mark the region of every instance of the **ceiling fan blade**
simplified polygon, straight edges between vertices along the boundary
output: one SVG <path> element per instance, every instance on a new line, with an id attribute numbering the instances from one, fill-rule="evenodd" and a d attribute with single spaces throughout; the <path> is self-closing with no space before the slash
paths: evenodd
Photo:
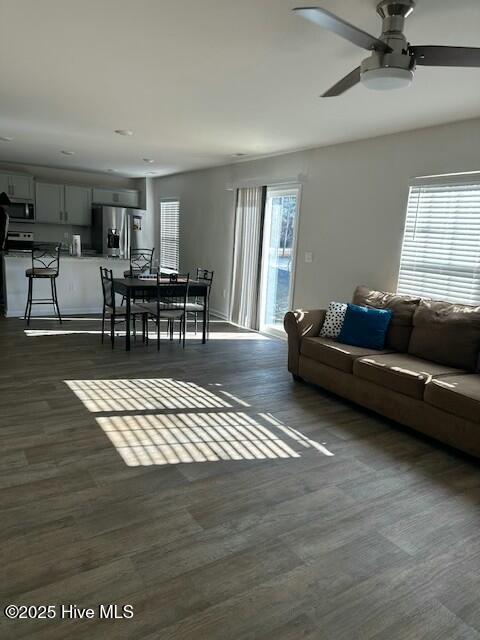
<path id="1" fill-rule="evenodd" d="M 471 67 L 480 67 L 480 48 L 440 46 L 412 46 L 408 49 L 415 57 L 417 65 L 436 66 Z"/>
<path id="2" fill-rule="evenodd" d="M 328 30 L 333 32 L 360 47 L 369 50 L 373 50 L 383 52 L 391 52 L 392 50 L 386 43 L 351 24 L 345 21 L 334 14 L 320 7 L 296 7 L 292 11 L 304 18 Z"/>
<path id="3" fill-rule="evenodd" d="M 334 97 L 340 95 L 360 82 L 360 67 L 357 67 L 333 86 L 327 91 L 320 97 Z"/>

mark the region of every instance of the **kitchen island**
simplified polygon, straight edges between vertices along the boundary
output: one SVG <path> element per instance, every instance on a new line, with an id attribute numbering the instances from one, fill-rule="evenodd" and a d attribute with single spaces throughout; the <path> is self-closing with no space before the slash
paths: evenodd
<path id="1" fill-rule="evenodd" d="M 101 288 L 100 271 L 101 266 L 112 269 L 114 277 L 123 277 L 124 271 L 128 270 L 130 265 L 128 260 L 97 255 L 93 256 L 88 255 L 80 257 L 61 255 L 59 274 L 57 281 L 57 287 L 59 304 L 62 315 L 101 313 L 103 305 L 103 297 Z M 25 274 L 26 270 L 31 267 L 31 252 L 12 252 L 4 255 L 3 278 L 4 276 L 3 290 L 5 294 L 5 316 L 10 317 L 23 317 L 27 300 L 28 280 Z M 34 279 L 34 298 L 46 298 L 51 296 L 49 279 Z M 51 304 L 32 306 L 32 316 L 55 316 L 54 310 Z"/>

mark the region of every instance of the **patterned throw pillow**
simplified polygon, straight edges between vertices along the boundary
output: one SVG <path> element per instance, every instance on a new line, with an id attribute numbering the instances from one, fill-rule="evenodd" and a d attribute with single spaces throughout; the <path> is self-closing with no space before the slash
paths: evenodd
<path id="1" fill-rule="evenodd" d="M 325 319 L 320 334 L 321 337 L 332 338 L 337 338 L 341 331 L 348 305 L 346 303 L 330 302 L 327 309 Z"/>

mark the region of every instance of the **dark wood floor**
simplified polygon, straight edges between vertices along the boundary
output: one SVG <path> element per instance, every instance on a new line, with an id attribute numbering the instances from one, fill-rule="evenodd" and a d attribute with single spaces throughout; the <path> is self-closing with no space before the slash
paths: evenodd
<path id="1" fill-rule="evenodd" d="M 132 604 L 133 620 L 75 620 L 9 621 L 0 613 L 0 638 L 176 640 L 447 640 L 480 638 L 480 470 L 475 462 L 307 385 L 293 383 L 285 368 L 286 348 L 283 342 L 258 339 L 225 324 L 215 323 L 211 341 L 204 346 L 190 339 L 184 352 L 177 344 L 163 344 L 160 354 L 139 344 L 130 352 L 99 345 L 99 321 L 81 319 L 68 321 L 61 327 L 51 320 L 34 320 L 27 334 L 21 320 L 0 320 L 0 478 L 1 604 L 69 604 L 96 608 L 99 603 Z"/>

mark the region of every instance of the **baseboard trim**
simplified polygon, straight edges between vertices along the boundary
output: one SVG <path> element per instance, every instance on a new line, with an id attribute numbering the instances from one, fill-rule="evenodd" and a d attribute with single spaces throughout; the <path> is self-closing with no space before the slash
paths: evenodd
<path id="1" fill-rule="evenodd" d="M 77 308 L 61 307 L 60 312 L 61 310 L 62 315 L 71 315 L 102 314 L 102 307 L 83 308 L 81 309 Z M 37 316 L 56 317 L 54 311 L 46 305 L 46 309 L 42 311 L 38 308 L 32 309 L 32 317 Z M 5 316 L 6 318 L 15 317 L 19 317 L 23 318 L 25 309 L 7 309 Z M 221 320 L 228 321 L 228 316 L 224 313 L 214 309 L 210 309 L 211 315 Z"/>
<path id="2" fill-rule="evenodd" d="M 80 309 L 76 308 L 67 308 L 61 307 L 60 310 L 62 315 L 79 315 L 77 316 L 95 314 L 102 314 L 102 307 L 84 308 Z M 52 309 L 47 307 L 44 311 L 38 309 L 32 309 L 31 317 L 35 317 L 42 316 L 55 318 L 57 316 Z M 22 318 L 24 317 L 25 309 L 6 309 L 5 317 L 9 318 L 13 317 Z"/>
<path id="3" fill-rule="evenodd" d="M 222 320 L 228 321 L 229 319 L 227 315 L 227 314 L 224 313 L 212 308 L 210 308 L 210 314 Z"/>
<path id="4" fill-rule="evenodd" d="M 101 307 L 81 308 L 61 307 L 60 312 L 61 310 L 62 315 L 74 315 L 97 314 L 102 314 L 102 307 Z M 43 312 L 39 304 L 39 307 L 32 309 L 32 317 L 39 316 L 55 317 L 56 315 L 50 305 L 45 305 L 45 309 Z M 4 317 L 22 317 L 23 319 L 25 308 L 19 309 L 7 309 Z M 228 321 L 228 316 L 224 313 L 212 308 L 210 310 L 211 315 L 216 317 L 221 320 Z"/>

